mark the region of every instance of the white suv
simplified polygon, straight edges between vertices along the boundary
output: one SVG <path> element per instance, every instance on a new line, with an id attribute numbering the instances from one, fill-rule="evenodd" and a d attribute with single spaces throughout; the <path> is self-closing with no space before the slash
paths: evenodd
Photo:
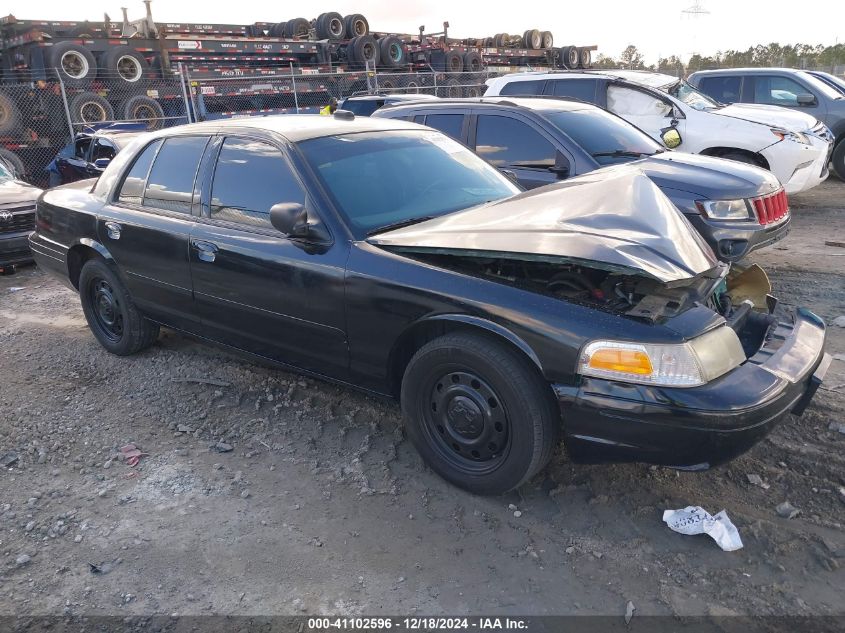
<path id="1" fill-rule="evenodd" d="M 575 98 L 601 106 L 624 118 L 667 146 L 683 151 L 721 157 L 759 165 L 773 171 L 788 193 L 797 193 L 815 187 L 828 176 L 828 163 L 833 146 L 833 135 L 827 127 L 810 115 L 775 106 L 744 104 L 725 105 L 718 103 L 676 77 L 658 73 L 631 71 L 590 71 L 586 72 L 516 73 L 488 80 L 485 96 L 513 95 L 526 96 L 542 95 Z"/>

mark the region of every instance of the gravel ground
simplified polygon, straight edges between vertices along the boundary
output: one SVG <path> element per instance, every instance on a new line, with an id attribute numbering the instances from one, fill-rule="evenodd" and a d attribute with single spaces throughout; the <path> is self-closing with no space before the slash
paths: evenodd
<path id="1" fill-rule="evenodd" d="M 260 614 L 603 614 L 622 617 L 630 600 L 636 615 L 774 615 L 845 614 L 845 532 L 845 328 L 830 326 L 827 348 L 837 354 L 826 383 L 803 418 L 790 418 L 744 457 L 706 473 L 686 473 L 642 465 L 580 466 L 569 463 L 562 448 L 541 477 L 506 497 L 480 498 L 449 486 L 425 467 L 404 436 L 397 407 L 346 390 L 265 367 L 165 330 L 154 347 L 132 358 L 113 357 L 101 349 L 87 330 L 77 296 L 30 266 L 0 281 L 0 615 Z M 845 248 L 824 244 L 845 237 L 845 184 L 833 180 L 793 201 L 793 229 L 788 239 L 752 258 L 766 268 L 784 305 L 807 305 L 828 321 L 845 314 Z M 735 553 L 722 552 L 709 537 L 673 534 L 661 521 L 662 510 L 699 504 L 713 513 L 726 509 L 746 545 Z M 146 454 L 134 468 L 120 459 L 119 448 L 132 442 Z M 780 517 L 775 507 L 787 500 L 800 512 L 792 518 Z"/>

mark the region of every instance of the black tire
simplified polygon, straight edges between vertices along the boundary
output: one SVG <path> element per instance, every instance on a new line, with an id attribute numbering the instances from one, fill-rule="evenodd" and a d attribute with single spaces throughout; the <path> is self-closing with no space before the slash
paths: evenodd
<path id="1" fill-rule="evenodd" d="M 0 148 L 0 161 L 1 161 L 9 166 L 13 172 L 13 176 L 17 179 L 22 179 L 27 175 L 24 163 L 18 155 L 4 148 Z"/>
<path id="2" fill-rule="evenodd" d="M 283 20 L 283 22 L 276 23 L 271 26 L 268 31 L 268 35 L 272 37 L 281 38 L 285 37 L 287 22 Z"/>
<path id="3" fill-rule="evenodd" d="M 311 26 L 309 21 L 304 18 L 295 18 L 286 22 L 285 31 L 285 37 L 292 38 L 299 38 L 308 36 Z"/>
<path id="4" fill-rule="evenodd" d="M 371 62 L 375 66 L 379 66 L 380 56 L 380 50 L 375 38 L 370 35 L 365 35 L 353 39 L 349 44 L 351 51 L 350 59 L 355 63 L 361 67 L 366 67 L 367 62 Z"/>
<path id="5" fill-rule="evenodd" d="M 578 49 L 574 46 L 565 46 L 560 49 L 560 60 L 564 68 L 570 69 L 574 69 L 578 67 L 579 59 Z"/>
<path id="6" fill-rule="evenodd" d="M 592 64 L 592 53 L 590 49 L 579 49 L 579 68 L 590 68 Z"/>
<path id="7" fill-rule="evenodd" d="M 320 15 L 316 21 L 316 33 L 318 39 L 335 40 L 339 40 L 344 39 L 346 32 L 345 22 L 342 16 L 336 12 L 328 12 Z"/>
<path id="8" fill-rule="evenodd" d="M 393 68 L 406 66 L 407 62 L 407 51 L 401 39 L 392 35 L 381 37 L 379 41 L 380 59 L 383 66 Z"/>
<path id="9" fill-rule="evenodd" d="M 845 181 L 845 139 L 838 142 L 834 149 L 831 159 L 831 166 L 835 174 L 840 180 Z"/>
<path id="10" fill-rule="evenodd" d="M 463 68 L 465 72 L 481 72 L 483 65 L 481 54 L 476 51 L 469 51 L 463 55 Z"/>
<path id="11" fill-rule="evenodd" d="M 527 482 L 548 463 L 558 440 L 560 421 L 551 392 L 539 372 L 519 353 L 483 335 L 471 333 L 451 333 L 438 338 L 426 344 L 413 356 L 404 374 L 401 389 L 401 406 L 408 436 L 428 465 L 441 476 L 455 485 L 477 494 L 502 494 Z"/>
<path id="12" fill-rule="evenodd" d="M 346 32 L 346 37 L 351 38 L 369 35 L 370 31 L 367 19 L 361 14 L 351 14 L 344 17 L 345 28 Z"/>
<path id="13" fill-rule="evenodd" d="M 48 59 L 48 66 L 56 72 L 66 84 L 73 86 L 85 85 L 95 78 L 97 71 L 97 63 L 92 53 L 85 47 L 69 41 L 57 43 L 49 48 Z"/>
<path id="14" fill-rule="evenodd" d="M 542 37 L 541 32 L 537 29 L 531 29 L 524 32 L 523 39 L 523 44 L 525 48 L 535 50 L 541 48 L 542 44 Z"/>
<path id="15" fill-rule="evenodd" d="M 463 98 L 463 90 L 458 79 L 454 78 L 446 80 L 438 89 L 439 94 L 437 96 L 444 98 Z"/>
<path id="16" fill-rule="evenodd" d="M 464 67 L 463 62 L 463 55 L 460 51 L 450 50 L 444 53 L 442 62 L 443 66 L 442 70 L 452 73 L 457 73 L 462 72 Z"/>
<path id="17" fill-rule="evenodd" d="M 136 84 L 148 74 L 149 65 L 143 55 L 127 46 L 118 46 L 105 52 L 101 57 L 98 72 L 98 77 L 103 80 L 114 82 L 120 84 Z"/>
<path id="18" fill-rule="evenodd" d="M 19 127 L 21 120 L 21 113 L 19 108 L 8 94 L 0 92 L 0 135 L 5 135 L 13 132 Z"/>
<path id="19" fill-rule="evenodd" d="M 146 123 L 146 129 L 151 131 L 160 129 L 164 127 L 165 115 L 161 106 L 156 100 L 144 95 L 136 95 L 123 102 L 120 106 L 119 111 L 122 119 L 132 121 L 142 121 Z"/>
<path id="20" fill-rule="evenodd" d="M 91 259 L 83 265 L 79 280 L 79 291 L 83 312 L 90 328 L 96 339 L 107 351 L 120 356 L 131 355 L 151 345 L 158 338 L 159 326 L 147 320 L 139 313 L 127 290 L 109 265 L 101 259 Z"/>
<path id="21" fill-rule="evenodd" d="M 761 167 L 760 161 L 751 154 L 747 154 L 739 151 L 728 151 L 717 155 L 720 158 L 735 161 Z"/>
<path id="22" fill-rule="evenodd" d="M 552 49 L 554 45 L 554 39 L 553 34 L 549 31 L 541 31 L 541 41 L 542 39 L 541 47 L 544 49 Z"/>
<path id="23" fill-rule="evenodd" d="M 111 105 L 106 99 L 99 95 L 91 92 L 83 92 L 72 97 L 69 103 L 69 108 L 72 122 L 75 124 L 87 124 L 98 123 L 115 120 L 114 111 Z"/>

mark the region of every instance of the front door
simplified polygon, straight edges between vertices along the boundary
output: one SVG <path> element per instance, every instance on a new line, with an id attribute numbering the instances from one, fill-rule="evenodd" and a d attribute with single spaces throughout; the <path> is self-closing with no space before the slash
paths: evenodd
<path id="1" fill-rule="evenodd" d="M 203 189 L 203 216 L 190 233 L 190 256 L 195 300 L 205 334 L 210 338 L 286 364 L 343 379 L 347 377 L 348 363 L 344 307 L 344 272 L 349 244 L 325 243 L 317 244 L 291 239 L 275 230 L 269 220 L 270 207 L 279 203 L 291 202 L 309 205 L 305 191 L 283 150 L 263 140 L 230 136 L 223 140 L 213 172 L 207 175 Z M 319 222 L 309 207 L 309 220 Z"/>
<path id="2" fill-rule="evenodd" d="M 189 236 L 194 220 L 192 212 L 195 179 L 208 136 L 176 136 L 167 139 L 154 141 L 139 154 L 121 185 L 114 200 L 104 207 L 98 219 L 98 237 L 112 255 L 123 275 L 126 286 L 138 307 L 166 325 L 190 330 L 197 319 L 194 312 L 188 256 Z"/>

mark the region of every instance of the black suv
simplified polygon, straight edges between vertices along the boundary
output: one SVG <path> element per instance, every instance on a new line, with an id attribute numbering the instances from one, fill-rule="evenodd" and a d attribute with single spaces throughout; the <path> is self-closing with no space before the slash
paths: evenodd
<path id="1" fill-rule="evenodd" d="M 461 142 L 498 167 L 514 174 L 520 185 L 529 189 L 618 163 L 634 163 L 656 183 L 703 236 L 720 259 L 734 262 L 754 250 L 773 243 L 788 233 L 789 216 L 786 195 L 776 178 L 767 170 L 734 161 L 700 155 L 668 151 L 646 134 L 623 119 L 598 107 L 577 100 L 487 97 L 482 99 L 442 100 L 435 102 L 387 106 L 375 113 L 375 117 L 408 119 L 438 129 Z"/>

